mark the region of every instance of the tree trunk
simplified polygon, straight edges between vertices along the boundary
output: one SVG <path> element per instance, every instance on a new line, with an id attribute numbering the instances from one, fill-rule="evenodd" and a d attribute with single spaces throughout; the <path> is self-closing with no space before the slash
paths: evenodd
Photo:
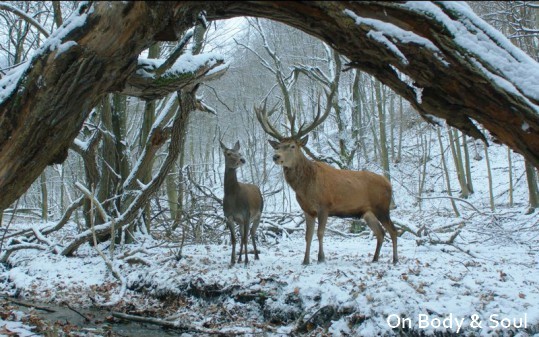
<path id="1" fill-rule="evenodd" d="M 465 166 L 466 172 L 465 170 L 466 176 L 466 184 L 468 189 L 470 193 L 474 193 L 474 191 L 471 172 L 471 165 L 469 151 L 467 142 L 467 138 L 465 134 L 463 134 L 463 143 L 465 162 Z"/>
<path id="2" fill-rule="evenodd" d="M 489 200 L 491 211 L 493 212 L 495 211 L 495 207 L 493 189 L 492 173 L 489 156 L 488 153 L 488 147 L 484 145 L 485 154 L 485 158 L 487 166 L 487 172 L 489 191 Z"/>
<path id="3" fill-rule="evenodd" d="M 176 164 L 171 169 L 171 170 L 167 176 L 165 184 L 166 184 L 167 202 L 169 206 L 170 218 L 174 221 L 178 216 L 178 204 L 179 206 L 178 190 L 179 186 L 176 184 L 176 180 L 179 174 L 179 171 Z"/>
<path id="4" fill-rule="evenodd" d="M 509 196 L 508 203 L 511 208 L 513 205 L 513 188 L 514 190 L 513 181 L 513 171 L 512 162 L 511 149 L 507 148 L 508 166 L 509 185 L 508 192 Z"/>
<path id="5" fill-rule="evenodd" d="M 65 161 L 69 147 L 91 110 L 105 93 L 123 91 L 136 77 L 137 57 L 155 41 L 177 41 L 177 33 L 184 31 L 203 13 L 208 20 L 253 16 L 277 20 L 320 38 L 350 60 L 348 66 L 360 69 L 374 76 L 407 100 L 425 119 L 432 121 L 431 115 L 445 119 L 449 124 L 476 138 L 487 139 L 470 119 L 474 119 L 488 130 L 497 141 L 503 142 L 526 157 L 532 165 L 539 167 L 539 95 L 533 87 L 524 85 L 514 73 L 534 74 L 539 72 L 539 65 L 521 52 L 513 50 L 509 41 L 485 29 L 475 15 L 449 2 L 431 3 L 421 10 L 407 2 L 241 2 L 237 1 L 217 2 L 193 1 L 139 2 L 86 2 L 72 16 L 61 34 L 54 37 L 55 44 L 46 43 L 18 73 L 2 79 L 4 85 L 10 83 L 10 89 L 0 99 L 0 209 L 5 209 L 21 195 L 48 165 Z M 481 34 L 481 46 L 492 51 L 488 54 L 504 55 L 491 62 L 481 51 L 463 46 L 461 41 L 476 40 Z M 372 38 L 373 33 L 387 36 L 390 45 Z M 158 89 L 154 96 L 140 91 L 129 91 L 145 97 L 164 96 Z M 499 67 L 499 61 L 511 63 L 511 67 Z M 379 23 L 384 23 L 392 28 L 385 31 Z M 404 39 L 399 30 L 407 32 Z M 445 22 L 437 20 L 443 14 Z M 180 87 L 176 84 L 169 92 Z"/>
<path id="6" fill-rule="evenodd" d="M 153 124 L 155 120 L 156 108 L 156 104 L 155 100 L 149 100 L 145 102 L 145 106 L 143 119 L 139 142 L 140 150 L 144 149 L 146 143 Z M 140 168 L 141 174 L 141 181 L 146 185 L 151 179 L 152 170 L 154 162 L 154 158 L 145 164 L 145 166 Z M 144 222 L 148 233 L 150 233 L 151 227 L 150 222 L 151 216 L 150 207 L 150 203 L 145 205 L 144 212 Z M 155 43 L 149 48 L 148 59 L 155 59 L 160 57 L 160 47 L 159 43 Z"/>
<path id="7" fill-rule="evenodd" d="M 41 215 L 42 221 L 47 222 L 48 220 L 48 195 L 47 184 L 46 171 L 44 171 L 40 176 L 41 199 Z"/>
<path id="8" fill-rule="evenodd" d="M 527 160 L 525 163 L 525 168 L 528 187 L 529 197 L 529 208 L 527 213 L 533 213 L 539 205 L 539 191 L 537 183 L 537 178 L 535 170 L 533 166 Z"/>
<path id="9" fill-rule="evenodd" d="M 378 114 L 380 142 L 381 160 L 382 167 L 384 171 L 384 176 L 391 180 L 390 172 L 389 159 L 389 155 L 387 143 L 386 126 L 386 112 L 385 106 L 386 94 L 382 95 L 382 89 L 380 81 L 375 81 L 375 89 L 377 106 Z"/>
<path id="10" fill-rule="evenodd" d="M 452 132 L 454 130 L 451 128 L 447 128 L 447 133 L 449 137 L 449 142 L 452 155 L 459 183 L 461 188 L 461 192 L 460 197 L 465 199 L 469 197 L 469 192 L 465 177 L 464 166 L 462 162 L 462 157 L 459 144 L 457 142 L 457 134 Z"/>
<path id="11" fill-rule="evenodd" d="M 365 136 L 363 131 L 362 133 L 363 125 L 363 114 L 360 84 L 360 79 L 361 73 L 358 69 L 355 72 L 352 90 L 354 90 L 352 94 L 354 107 L 352 117 L 353 124 L 352 133 L 354 139 L 357 145 L 355 145 L 361 149 L 361 151 L 356 151 L 358 158 L 358 166 L 360 163 L 359 158 L 364 157 L 368 161 L 367 153 L 368 154 L 365 142 Z"/>
<path id="12" fill-rule="evenodd" d="M 403 117 L 404 110 L 403 105 L 403 101 L 402 97 L 399 97 L 399 130 L 398 143 L 397 156 L 395 160 L 396 163 L 400 163 L 402 156 L 402 144 L 404 124 Z"/>
<path id="13" fill-rule="evenodd" d="M 442 165 L 443 171 L 444 171 L 447 188 L 447 192 L 450 198 L 451 204 L 456 217 L 460 217 L 460 213 L 456 205 L 455 201 L 452 197 L 452 195 L 450 179 L 444 152 L 440 129 L 438 127 L 437 129 L 437 133 L 440 149 Z"/>
<path id="14" fill-rule="evenodd" d="M 420 212 L 422 208 L 422 198 L 427 172 L 427 165 L 428 159 L 430 155 L 430 145 L 428 141 L 426 136 L 422 134 L 419 134 L 420 142 L 420 146 L 422 154 L 421 161 L 421 165 L 419 170 L 418 189 L 418 203 Z"/>

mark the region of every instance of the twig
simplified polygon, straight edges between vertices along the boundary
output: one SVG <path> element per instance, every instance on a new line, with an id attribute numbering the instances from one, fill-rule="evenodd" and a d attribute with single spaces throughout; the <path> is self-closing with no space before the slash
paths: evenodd
<path id="1" fill-rule="evenodd" d="M 489 214 L 483 213 L 485 212 L 482 212 L 478 209 L 470 202 L 461 198 L 449 196 L 437 196 L 433 197 L 416 197 L 423 200 L 434 199 L 449 199 L 459 201 L 465 203 L 471 207 L 477 212 L 482 215 L 488 216 Z M 491 215 L 493 216 L 495 215 L 490 214 Z"/>
<path id="2" fill-rule="evenodd" d="M 216 201 L 219 205 L 223 206 L 223 201 L 210 191 L 205 191 L 202 186 L 198 184 L 193 180 L 192 175 L 190 170 L 190 166 L 187 166 L 186 168 L 188 180 L 201 192 L 207 197 L 208 197 Z M 208 189 L 209 190 L 210 189 L 204 186 L 204 188 Z"/>
<path id="3" fill-rule="evenodd" d="M 84 318 L 85 322 L 91 322 L 91 319 L 85 315 L 75 309 L 68 304 L 66 304 L 67 308 Z"/>
<path id="4" fill-rule="evenodd" d="M 122 319 L 130 321 L 146 323 L 157 325 L 168 328 L 178 329 L 185 330 L 189 330 L 188 327 L 176 321 L 168 321 L 159 319 L 152 317 L 145 317 L 133 315 L 126 314 L 118 312 L 112 312 L 113 317 Z"/>
<path id="5" fill-rule="evenodd" d="M 2 238 L 0 242 L 0 251 L 2 251 L 3 247 L 4 240 L 11 224 L 15 213 L 16 208 L 17 210 L 18 204 L 20 199 L 18 199 L 16 203 L 14 208 L 14 212 L 12 214 L 4 232 Z M 4 211 L 2 210 L 1 210 L 2 212 Z M 1 226 L 1 222 L 0 224 Z"/>
<path id="6" fill-rule="evenodd" d="M 110 259 L 106 257 L 104 253 L 98 248 L 98 245 L 95 228 L 93 221 L 91 221 L 91 228 L 94 246 L 94 247 L 98 253 L 104 261 L 107 267 L 111 272 L 114 277 L 120 282 L 120 292 L 117 297 L 117 300 L 101 304 L 101 305 L 106 306 L 112 306 L 118 303 L 122 298 L 126 290 L 126 280 L 115 267 Z M 92 211 L 94 204 L 105 221 L 109 221 L 109 217 L 106 213 L 103 207 L 91 192 L 85 187 L 81 184 L 77 182 L 75 185 L 91 202 L 91 206 Z M 111 222 L 113 228 L 115 222 L 112 218 Z M 89 218 L 93 219 L 93 215 Z M 114 240 L 113 236 L 110 240 Z"/>
<path id="7" fill-rule="evenodd" d="M 444 244 L 452 246 L 458 250 L 466 254 L 467 254 L 473 258 L 477 258 L 476 256 L 468 251 L 465 250 L 456 245 L 454 242 L 456 238 L 460 233 L 461 229 L 464 225 L 464 223 L 460 224 L 458 229 L 453 233 L 449 239 L 444 241 L 442 240 L 432 240 L 429 235 L 429 243 L 433 245 Z M 421 243 L 422 240 L 418 240 L 418 243 Z"/>
<path id="8" fill-rule="evenodd" d="M 34 308 L 38 310 L 45 311 L 51 313 L 57 312 L 56 311 L 47 307 L 37 305 L 27 302 L 10 298 L 6 298 L 8 301 L 17 305 L 23 306 L 25 307 Z"/>
<path id="9" fill-rule="evenodd" d="M 71 216 L 74 210 L 82 206 L 84 198 L 85 197 L 81 196 L 70 205 L 66 210 L 62 217 L 55 226 L 51 227 L 47 227 L 42 230 L 42 235 L 47 235 L 62 228 L 67 223 Z M 34 231 L 31 229 L 24 229 L 9 235 L 5 236 L 5 238 L 11 238 L 22 235 L 26 235 Z"/>
<path id="10" fill-rule="evenodd" d="M 215 330 L 200 328 L 192 326 L 176 321 L 170 321 L 159 319 L 152 317 L 145 317 L 133 315 L 117 312 L 112 312 L 113 317 L 127 320 L 137 322 L 139 322 L 157 325 L 168 328 L 181 330 L 185 332 L 191 332 L 208 334 L 213 335 L 241 335 L 261 333 L 263 332 L 243 331 L 231 331 Z"/>

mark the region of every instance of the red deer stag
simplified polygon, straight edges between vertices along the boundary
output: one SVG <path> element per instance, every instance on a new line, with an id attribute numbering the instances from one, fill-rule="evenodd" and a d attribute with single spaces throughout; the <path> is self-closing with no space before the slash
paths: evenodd
<path id="1" fill-rule="evenodd" d="M 315 218 L 319 218 L 317 234 L 319 243 L 318 262 L 324 262 L 323 239 L 328 216 L 362 218 L 367 224 L 376 236 L 377 242 L 373 262 L 378 261 L 385 233 L 384 228 L 388 231 L 392 241 L 393 249 L 393 263 L 398 263 L 397 248 L 397 231 L 390 218 L 389 212 L 392 195 L 392 188 L 390 182 L 383 176 L 367 171 L 340 170 L 318 161 L 311 161 L 304 154 L 302 150 L 308 140 L 307 134 L 325 120 L 331 110 L 329 104 L 321 117 L 320 106 L 313 122 L 308 126 L 302 125 L 297 132 L 292 132 L 292 137 L 283 137 L 269 121 L 268 117 L 274 110 L 268 113 L 264 101 L 264 107 L 254 107 L 257 117 L 264 131 L 278 141 L 268 140 L 275 151 L 273 161 L 278 165 L 282 166 L 286 181 L 295 192 L 297 201 L 304 212 L 306 223 L 306 249 L 303 264 L 307 265 L 310 261 L 310 249 L 314 231 Z"/>
<path id="2" fill-rule="evenodd" d="M 221 148 L 225 157 L 224 192 L 223 208 L 227 224 L 231 234 L 232 249 L 231 260 L 231 265 L 235 264 L 236 246 L 235 223 L 239 224 L 240 232 L 240 249 L 238 262 L 242 262 L 242 256 L 244 248 L 245 250 L 245 264 L 248 264 L 248 254 L 247 245 L 249 232 L 251 237 L 255 254 L 255 260 L 259 259 L 258 253 L 255 240 L 255 234 L 259 224 L 263 207 L 263 200 L 261 192 L 257 186 L 238 182 L 236 172 L 237 168 L 245 164 L 245 160 L 239 151 L 240 147 L 239 140 L 235 145 L 233 149 L 229 149 L 220 141 Z M 252 225 L 249 231 L 249 224 L 252 223 Z"/>

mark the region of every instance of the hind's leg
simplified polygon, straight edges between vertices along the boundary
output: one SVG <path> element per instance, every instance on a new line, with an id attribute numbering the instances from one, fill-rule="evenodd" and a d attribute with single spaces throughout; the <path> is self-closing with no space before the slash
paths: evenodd
<path id="1" fill-rule="evenodd" d="M 257 250 L 255 237 L 256 231 L 259 225 L 260 221 L 260 216 L 253 220 L 253 223 L 251 228 L 250 233 L 255 254 L 255 260 L 259 260 L 258 250 Z"/>
<path id="2" fill-rule="evenodd" d="M 235 264 L 236 250 L 236 237 L 235 233 L 234 222 L 232 218 L 227 218 L 227 225 L 230 231 L 232 248 L 231 259 L 231 260 L 230 264 L 233 265 Z"/>
<path id="3" fill-rule="evenodd" d="M 240 250 L 239 255 L 238 262 L 242 262 L 242 256 L 244 252 L 244 248 L 245 250 L 245 264 L 249 263 L 248 262 L 247 240 L 248 231 L 247 229 L 249 224 L 248 222 L 246 223 L 241 223 L 239 224 L 240 232 Z"/>

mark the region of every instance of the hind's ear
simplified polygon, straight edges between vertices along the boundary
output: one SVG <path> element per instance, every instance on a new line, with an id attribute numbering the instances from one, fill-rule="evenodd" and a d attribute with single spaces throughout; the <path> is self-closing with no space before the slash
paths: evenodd
<path id="1" fill-rule="evenodd" d="M 236 151 L 238 151 L 240 148 L 240 144 L 238 140 L 235 144 L 234 149 Z"/>
<path id="2" fill-rule="evenodd" d="M 277 150 L 280 143 L 276 141 L 270 140 L 268 140 L 268 141 L 272 147 L 276 150 Z"/>
<path id="3" fill-rule="evenodd" d="M 223 150 L 227 150 L 227 147 L 221 142 L 223 141 L 218 141 L 220 142 L 220 146 L 222 149 Z"/>

